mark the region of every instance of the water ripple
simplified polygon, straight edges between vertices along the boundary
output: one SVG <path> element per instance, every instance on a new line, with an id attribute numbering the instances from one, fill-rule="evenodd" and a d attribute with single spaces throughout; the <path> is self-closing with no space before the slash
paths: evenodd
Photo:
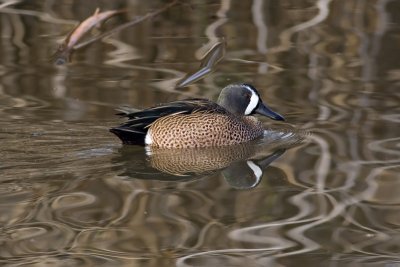
<path id="1" fill-rule="evenodd" d="M 17 226 L 6 227 L 3 231 L 3 235 L 7 237 L 2 240 L 3 246 L 2 244 L 1 257 L 4 259 L 18 257 L 30 257 L 36 255 L 50 255 L 66 249 L 70 246 L 74 236 L 74 232 L 70 229 L 61 224 L 45 222 L 33 222 L 31 223 L 21 223 Z M 48 240 L 53 240 L 52 242 L 48 242 Z"/>
<path id="2" fill-rule="evenodd" d="M 45 60 L 55 46 L 54 36 L 91 14 L 99 4 L 102 10 L 126 8 L 129 14 L 142 14 L 160 4 L 143 1 L 107 1 L 92 3 L 61 1 L 4 2 L 0 3 L 2 42 L 0 53 L 0 155 L 0 264 L 6 266 L 280 266 L 355 266 L 399 266 L 399 180 L 400 154 L 398 94 L 399 74 L 397 1 L 383 0 L 372 4 L 365 1 L 229 1 L 183 4 L 157 17 L 79 51 L 71 64 L 56 68 Z M 286 127 L 263 119 L 268 134 L 253 144 L 245 144 L 242 150 L 219 148 L 212 153 L 190 152 L 149 153 L 142 147 L 123 147 L 107 130 L 116 123 L 114 108 L 124 104 L 140 108 L 187 97 L 217 98 L 220 88 L 231 82 L 250 82 L 256 86 L 263 98 L 287 117 Z M 199 64 L 198 60 L 213 43 L 226 40 L 226 59 L 218 63 L 218 68 L 187 88 L 175 89 L 176 82 Z M 266 170 L 259 167 L 264 158 Z"/>

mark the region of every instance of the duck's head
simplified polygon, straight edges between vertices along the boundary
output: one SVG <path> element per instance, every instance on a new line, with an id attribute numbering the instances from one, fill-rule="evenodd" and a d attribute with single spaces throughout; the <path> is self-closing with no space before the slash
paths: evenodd
<path id="1" fill-rule="evenodd" d="M 218 99 L 218 104 L 226 109 L 230 112 L 237 115 L 243 116 L 252 115 L 256 113 L 263 115 L 275 120 L 284 121 L 283 116 L 271 110 L 268 106 L 264 104 L 259 94 L 255 88 L 251 85 L 247 84 L 231 84 L 222 89 Z"/>

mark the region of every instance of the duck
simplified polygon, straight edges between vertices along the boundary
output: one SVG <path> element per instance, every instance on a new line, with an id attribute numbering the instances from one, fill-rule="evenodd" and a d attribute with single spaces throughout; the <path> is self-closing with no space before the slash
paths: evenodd
<path id="1" fill-rule="evenodd" d="M 198 98 L 179 100 L 162 104 L 139 111 L 122 110 L 118 115 L 129 119 L 118 126 L 111 128 L 110 132 L 114 134 L 121 140 L 123 144 L 175 149 L 188 148 L 220 147 L 240 144 L 254 140 L 263 136 L 264 128 L 261 122 L 253 115 L 258 114 L 279 121 L 285 121 L 284 117 L 267 106 L 263 101 L 259 93 L 255 87 L 246 83 L 238 83 L 228 85 L 222 89 L 216 103 L 208 99 Z"/>

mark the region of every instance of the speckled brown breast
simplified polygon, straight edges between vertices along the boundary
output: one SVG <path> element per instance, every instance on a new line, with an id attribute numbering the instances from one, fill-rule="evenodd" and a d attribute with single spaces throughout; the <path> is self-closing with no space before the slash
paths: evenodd
<path id="1" fill-rule="evenodd" d="M 249 116 L 237 117 L 232 115 L 196 112 L 188 115 L 176 114 L 163 117 L 157 120 L 150 126 L 149 131 L 152 141 L 151 145 L 166 148 L 186 148 L 207 147 L 233 145 L 249 141 L 260 137 L 263 133 L 263 128 L 260 122 L 254 117 Z"/>

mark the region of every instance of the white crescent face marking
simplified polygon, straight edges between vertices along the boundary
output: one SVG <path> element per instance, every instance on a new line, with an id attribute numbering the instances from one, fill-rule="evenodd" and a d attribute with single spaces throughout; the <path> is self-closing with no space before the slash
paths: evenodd
<path id="1" fill-rule="evenodd" d="M 248 115 L 252 113 L 257 106 L 259 101 L 259 97 L 250 87 L 246 86 L 244 87 L 250 91 L 252 95 L 250 99 L 249 103 L 245 111 L 245 115 Z"/>
<path id="2" fill-rule="evenodd" d="M 250 167 L 254 174 L 257 179 L 258 182 L 262 175 L 262 170 L 255 164 L 251 161 L 248 161 L 246 162 L 249 167 Z"/>

